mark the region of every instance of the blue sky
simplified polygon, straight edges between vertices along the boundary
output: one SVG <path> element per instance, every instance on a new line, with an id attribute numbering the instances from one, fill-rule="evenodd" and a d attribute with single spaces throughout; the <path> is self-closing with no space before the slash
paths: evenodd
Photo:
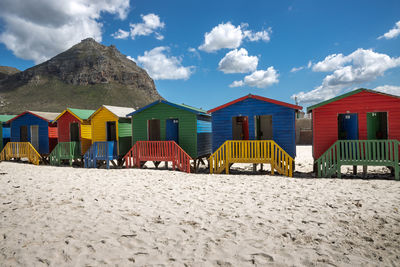
<path id="1" fill-rule="evenodd" d="M 3 0 L 0 6 L 0 65 L 12 66 L 23 70 L 49 58 L 87 37 L 92 37 L 106 45 L 115 44 L 118 49 L 147 70 L 154 80 L 159 93 L 169 101 L 209 109 L 250 93 L 292 103 L 295 96 L 304 107 L 357 88 L 363 87 L 400 95 L 400 1 L 206 1 L 144 1 L 110 0 L 92 1 L 72 0 L 55 3 L 51 0 L 39 0 L 31 5 L 22 0 Z"/>

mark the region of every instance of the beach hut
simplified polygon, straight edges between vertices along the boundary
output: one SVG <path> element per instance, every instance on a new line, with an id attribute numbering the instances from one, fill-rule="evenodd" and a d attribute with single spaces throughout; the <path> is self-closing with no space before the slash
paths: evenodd
<path id="1" fill-rule="evenodd" d="M 96 110 L 75 109 L 73 108 L 68 108 L 55 118 L 58 128 L 58 144 L 52 152 L 50 156 L 50 164 L 55 165 L 59 165 L 62 160 L 68 160 L 71 165 L 72 161 L 80 158 L 87 150 L 91 145 L 92 134 L 91 133 L 91 124 L 89 118 Z"/>
<path id="2" fill-rule="evenodd" d="M 0 115 L 0 151 L 3 149 L 6 144 L 10 141 L 11 133 L 10 128 L 10 124 L 8 123 L 6 123 L 17 115 Z"/>
<path id="3" fill-rule="evenodd" d="M 296 112 L 303 107 L 255 95 L 249 95 L 242 97 L 208 111 L 212 116 L 212 148 L 214 153 L 210 158 L 210 173 L 219 173 L 223 171 L 229 172 L 229 166 L 234 163 L 271 163 L 271 173 L 276 169 L 279 173 L 291 176 L 294 168 L 293 160 L 296 155 L 295 130 L 295 126 Z"/>
<path id="4" fill-rule="evenodd" d="M 172 141 L 180 148 L 184 150 L 189 157 L 184 157 L 184 160 L 189 161 L 189 166 L 191 157 L 194 161 L 194 167 L 196 168 L 203 158 L 207 158 L 211 153 L 211 117 L 206 111 L 183 104 L 177 104 L 162 100 L 158 100 L 134 112 L 127 115 L 132 117 L 132 144 L 134 145 L 139 142 L 144 146 L 152 144 L 160 146 L 158 149 L 149 149 L 148 152 L 153 154 L 146 155 L 148 161 L 153 161 L 157 165 L 160 157 L 163 152 L 162 146 L 168 144 L 168 141 Z M 186 165 L 185 171 L 191 168 Z M 172 159 L 167 161 L 174 161 Z"/>
<path id="5" fill-rule="evenodd" d="M 6 122 L 10 124 L 11 135 L 10 140 L 1 153 L 1 160 L 13 158 L 27 158 L 31 162 L 38 164 L 41 157 L 45 159 L 56 145 L 58 141 L 57 124 L 54 120 L 60 113 L 41 112 L 33 111 L 26 111 Z"/>
<path id="6" fill-rule="evenodd" d="M 328 177 L 334 175 L 341 176 L 340 167 L 344 165 L 356 166 L 360 165 L 364 166 L 365 173 L 367 166 L 376 165 L 381 165 L 390 167 L 395 173 L 397 180 L 399 176 L 399 162 L 398 157 L 399 151 L 400 129 L 400 96 L 393 95 L 366 89 L 358 89 L 333 98 L 312 106 L 308 107 L 307 112 L 312 113 L 313 137 L 313 155 L 315 164 L 314 166 L 319 177 L 324 176 Z"/>
<path id="7" fill-rule="evenodd" d="M 91 122 L 92 140 L 92 145 L 86 152 L 84 156 L 85 163 L 85 167 L 96 167 L 98 160 L 105 161 L 109 168 L 109 160 L 114 164 L 113 160 L 118 159 L 118 164 L 122 164 L 122 157 L 128 152 L 131 147 L 132 130 L 131 125 L 131 119 L 125 116 L 135 111 L 135 109 L 127 107 L 121 107 L 104 105 L 98 109 L 88 118 Z"/>

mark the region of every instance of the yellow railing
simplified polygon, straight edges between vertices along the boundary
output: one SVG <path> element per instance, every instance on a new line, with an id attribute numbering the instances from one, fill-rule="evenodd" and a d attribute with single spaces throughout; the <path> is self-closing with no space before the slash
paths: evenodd
<path id="1" fill-rule="evenodd" d="M 237 140 L 239 141 L 228 140 L 210 156 L 210 173 L 220 173 L 224 171 L 228 174 L 230 165 L 236 163 L 271 164 L 271 174 L 273 175 L 275 170 L 282 175 L 293 177 L 293 172 L 294 162 L 292 157 L 277 144 L 271 140 Z"/>
<path id="2" fill-rule="evenodd" d="M 8 142 L 0 154 L 0 161 L 9 160 L 12 158 L 27 158 L 29 162 L 30 162 L 36 165 L 40 165 L 39 164 L 41 157 L 40 155 L 32 145 L 28 142 Z"/>

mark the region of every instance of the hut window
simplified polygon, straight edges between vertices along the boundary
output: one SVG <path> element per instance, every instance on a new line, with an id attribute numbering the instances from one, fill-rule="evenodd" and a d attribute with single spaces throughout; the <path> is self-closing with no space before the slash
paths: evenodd
<path id="1" fill-rule="evenodd" d="M 232 139 L 235 140 L 248 140 L 249 138 L 249 130 L 248 117 L 246 116 L 239 116 L 237 117 L 232 117 Z"/>
<path id="2" fill-rule="evenodd" d="M 79 124 L 77 123 L 71 123 L 70 126 L 70 141 L 73 142 L 78 142 L 80 138 L 79 137 Z"/>
<path id="3" fill-rule="evenodd" d="M 378 139 L 388 139 L 387 118 L 387 112 L 370 112 L 372 113 L 367 113 L 367 137 L 369 140 Z"/>
<path id="4" fill-rule="evenodd" d="M 20 129 L 20 142 L 27 142 L 29 141 L 28 136 L 28 128 L 25 124 L 24 126 L 21 126 Z"/>
<path id="5" fill-rule="evenodd" d="M 273 140 L 272 121 L 272 115 L 261 115 L 259 116 L 255 116 L 255 135 L 257 140 Z"/>
<path id="6" fill-rule="evenodd" d="M 117 140 L 116 135 L 116 122 L 114 121 L 108 121 L 106 125 L 107 125 L 107 141 L 115 141 Z"/>
<path id="7" fill-rule="evenodd" d="M 160 120 L 156 119 L 152 119 L 154 120 L 148 120 L 148 140 L 151 141 L 157 141 L 161 140 L 160 135 Z"/>
<path id="8" fill-rule="evenodd" d="M 338 139 L 341 140 L 355 140 L 359 139 L 358 132 L 358 114 L 352 113 L 354 114 L 347 113 L 345 114 L 338 114 Z"/>

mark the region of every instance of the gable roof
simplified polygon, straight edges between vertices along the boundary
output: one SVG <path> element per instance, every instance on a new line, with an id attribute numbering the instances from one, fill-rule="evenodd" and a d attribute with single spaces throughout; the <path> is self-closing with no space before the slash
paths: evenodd
<path id="1" fill-rule="evenodd" d="M 297 105 L 295 105 L 280 101 L 256 95 L 249 94 L 247 95 L 227 103 L 223 105 L 217 107 L 208 111 L 208 113 L 212 113 L 219 110 L 227 107 L 244 100 L 249 98 L 254 99 L 260 100 L 262 101 L 271 103 L 283 106 L 297 110 L 302 110 L 302 107 Z"/>
<path id="2" fill-rule="evenodd" d="M 169 105 L 173 107 L 188 111 L 196 114 L 197 115 L 202 115 L 209 116 L 209 114 L 207 114 L 207 111 L 197 108 L 193 107 L 183 104 L 177 104 L 163 100 L 158 100 L 142 108 L 127 115 L 127 116 L 131 116 L 138 113 L 143 111 L 157 104 L 162 103 Z"/>
<path id="3" fill-rule="evenodd" d="M 372 93 L 379 94 L 396 98 L 400 98 L 400 96 L 393 95 L 377 91 L 369 89 L 361 88 L 360 88 L 341 95 L 335 97 L 319 103 L 311 106 L 307 108 L 307 113 L 310 113 L 313 109 L 318 108 L 325 105 L 342 99 L 359 93 L 362 92 L 368 92 Z"/>
<path id="4" fill-rule="evenodd" d="M 101 107 L 94 112 L 89 118 L 90 119 L 96 114 L 103 108 L 107 109 L 117 117 L 120 118 L 127 118 L 127 115 L 135 111 L 135 109 L 127 107 L 121 107 L 106 105 L 102 105 L 102 107 Z"/>
<path id="5" fill-rule="evenodd" d="M 0 115 L 0 122 L 6 122 L 12 119 L 18 115 Z"/>
<path id="6" fill-rule="evenodd" d="M 7 121 L 7 123 L 9 123 L 14 120 L 28 113 L 40 118 L 48 122 L 51 122 L 55 120 L 60 113 L 47 112 L 31 111 L 26 111 L 22 113 Z"/>
<path id="7" fill-rule="evenodd" d="M 68 108 L 65 110 L 60 114 L 59 114 L 55 120 L 57 121 L 58 119 L 68 111 L 69 112 L 74 116 L 81 121 L 86 120 L 96 111 L 94 110 L 78 109 L 72 108 Z"/>

